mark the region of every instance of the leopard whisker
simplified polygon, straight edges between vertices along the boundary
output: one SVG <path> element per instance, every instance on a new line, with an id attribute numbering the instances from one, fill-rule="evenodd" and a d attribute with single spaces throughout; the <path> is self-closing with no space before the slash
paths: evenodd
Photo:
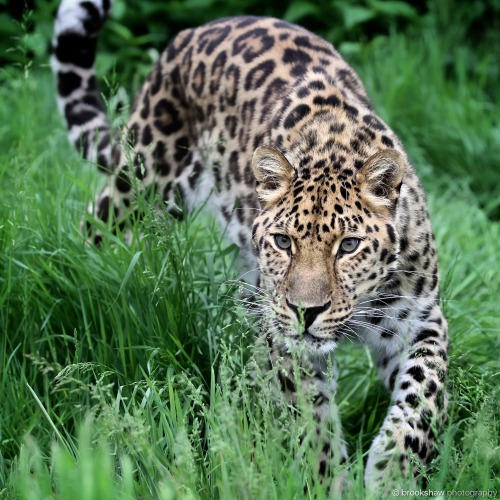
<path id="1" fill-rule="evenodd" d="M 350 320 L 351 323 L 358 326 L 377 331 L 381 333 L 385 333 L 390 334 L 391 337 L 394 337 L 402 339 L 398 332 L 389 329 L 378 325 L 370 324 L 372 323 L 356 320 Z"/>
<path id="2" fill-rule="evenodd" d="M 375 301 L 383 303 L 384 300 L 390 300 L 405 299 L 414 301 L 421 298 L 421 297 L 414 295 L 404 295 L 388 293 L 385 293 L 378 296 L 374 296 L 365 300 L 359 302 L 357 305 L 360 305 L 372 303 Z M 386 304 L 389 305 L 391 304 Z"/>
<path id="3" fill-rule="evenodd" d="M 386 273 L 389 274 L 403 274 L 407 275 L 411 274 L 423 276 L 433 278 L 435 277 L 437 273 L 419 271 L 415 270 L 395 269 L 394 270 L 390 270 Z"/>
<path id="4" fill-rule="evenodd" d="M 366 318 L 368 317 L 385 319 L 390 320 L 396 323 L 402 322 L 413 323 L 422 323 L 418 318 L 400 318 L 396 316 L 392 316 L 387 314 L 382 314 L 380 310 L 376 312 L 380 314 L 368 314 L 364 312 L 357 313 L 353 313 L 352 317 L 362 318 Z"/>
<path id="5" fill-rule="evenodd" d="M 339 331 L 340 334 L 344 336 L 353 343 L 353 340 L 363 341 L 363 339 L 356 331 L 356 330 L 351 327 L 348 323 L 344 323 Z M 349 329 L 352 334 L 347 333 L 343 331 L 343 327 Z"/>

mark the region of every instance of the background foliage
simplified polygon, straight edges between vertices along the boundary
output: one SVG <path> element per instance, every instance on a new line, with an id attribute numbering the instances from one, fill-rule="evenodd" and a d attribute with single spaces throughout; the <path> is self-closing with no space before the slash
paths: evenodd
<path id="1" fill-rule="evenodd" d="M 133 94 L 140 86 L 151 66 L 171 38 L 182 29 L 198 25 L 216 18 L 233 15 L 270 15 L 301 24 L 329 40 L 354 63 L 366 60 L 366 48 L 376 44 L 383 50 L 391 50 L 388 36 L 403 32 L 406 40 L 426 42 L 429 53 L 424 54 L 417 71 L 424 86 L 427 82 L 425 75 L 426 67 L 429 57 L 443 79 L 441 84 L 449 87 L 453 95 L 455 84 L 475 82 L 484 95 L 478 97 L 483 108 L 471 112 L 494 112 L 490 104 L 496 102 L 500 69 L 499 60 L 500 26 L 500 0 L 473 0 L 466 3 L 450 0 L 439 1 L 367 0 L 320 0 L 316 2 L 302 0 L 267 2 L 260 0 L 169 0 L 163 1 L 115 0 L 112 15 L 102 36 L 97 67 L 112 94 L 122 84 Z M 40 67 L 46 65 L 49 52 L 53 19 L 59 0 L 30 0 L 18 1 L 0 0 L 0 33 L 0 63 Z M 471 178 L 471 187 L 479 196 L 489 215 L 496 219 L 500 218 L 500 208 L 496 200 L 500 200 L 500 186 L 494 186 L 494 179 L 487 171 L 486 175 Z M 446 171 L 462 176 L 471 176 L 461 164 L 463 156 L 472 154 L 471 145 L 463 143 L 465 134 L 461 134 L 454 128 L 447 139 L 454 143 L 453 157 L 448 160 Z M 479 156 L 473 160 L 479 165 L 500 164 L 500 152 L 491 147 L 500 133 L 497 119 Z M 414 113 L 422 114 L 417 108 L 410 113 L 405 112 L 395 123 L 414 120 Z M 462 96 L 451 95 L 449 114 L 459 112 L 453 103 Z M 441 144 L 430 145 L 434 161 L 440 154 Z M 423 103 L 409 97 L 407 103 Z M 430 161 L 437 166 L 443 162 Z M 425 41 L 425 36 L 434 38 Z"/>
<path id="2" fill-rule="evenodd" d="M 214 222 L 196 213 L 180 224 L 151 214 L 130 247 L 110 234 L 100 251 L 84 246 L 79 228 L 81 216 L 103 179 L 73 152 L 55 107 L 54 85 L 47 66 L 53 18 L 57 0 L 0 1 L 0 181 L 2 188 L 0 213 L 0 498 L 202 498 L 303 498 L 304 485 L 309 496 L 322 498 L 325 492 L 314 483 L 315 459 L 299 447 L 299 436 L 311 426 L 307 416 L 294 421 L 270 393 L 269 379 L 255 366 L 253 320 L 239 303 L 235 248 L 226 242 Z M 500 103 L 499 1 L 327 1 L 193 0 L 179 1 L 118 0 L 101 39 L 98 69 L 106 97 L 124 91 L 132 96 L 165 44 L 178 30 L 222 16 L 238 14 L 272 15 L 302 24 L 332 40 L 362 76 L 379 113 L 399 134 L 427 189 L 441 260 L 443 301 L 452 334 L 449 423 L 440 441 L 441 453 L 426 472 L 429 489 L 499 490 L 498 409 L 500 263 L 497 255 L 500 244 Z M 362 459 L 389 403 L 366 350 L 347 345 L 340 350 L 341 381 L 338 398 L 351 455 L 352 495 L 363 499 Z M 257 371 L 258 388 L 247 371 Z"/>

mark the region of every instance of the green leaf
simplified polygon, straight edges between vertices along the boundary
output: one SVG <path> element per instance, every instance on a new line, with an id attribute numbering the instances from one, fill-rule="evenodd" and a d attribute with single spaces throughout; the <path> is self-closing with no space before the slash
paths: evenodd
<path id="1" fill-rule="evenodd" d="M 134 36 L 130 29 L 120 23 L 116 22 L 112 20 L 109 20 L 106 27 L 109 31 L 113 33 L 120 38 L 127 41 L 131 41 L 134 37 Z"/>
<path id="2" fill-rule="evenodd" d="M 317 5 L 310 2 L 298 1 L 296 2 L 292 2 L 288 8 L 283 16 L 285 20 L 293 23 L 298 22 L 304 18 L 311 15 L 317 17 L 320 15 L 320 11 Z"/>
<path id="3" fill-rule="evenodd" d="M 345 26 L 347 29 L 351 29 L 356 26 L 364 23 L 376 17 L 376 13 L 372 10 L 367 8 L 354 5 L 349 5 L 341 3 L 337 5 L 342 12 Z"/>
<path id="4" fill-rule="evenodd" d="M 126 274 L 122 282 L 118 292 L 117 296 L 119 296 L 130 277 L 142 253 L 142 251 L 137 251 L 134 255 L 127 270 Z"/>
<path id="5" fill-rule="evenodd" d="M 347 57 L 355 55 L 360 53 L 363 47 L 363 45 L 359 42 L 342 42 L 338 47 L 339 52 L 345 57 Z"/>
<path id="6" fill-rule="evenodd" d="M 373 0 L 369 3 L 373 10 L 380 14 L 392 16 L 398 16 L 410 18 L 417 16 L 417 12 L 415 8 L 410 5 L 409 3 L 397 1 L 381 1 Z"/>

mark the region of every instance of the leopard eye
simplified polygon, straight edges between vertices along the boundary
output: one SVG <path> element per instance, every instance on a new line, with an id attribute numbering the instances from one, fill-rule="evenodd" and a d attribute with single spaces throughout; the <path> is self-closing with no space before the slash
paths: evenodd
<path id="1" fill-rule="evenodd" d="M 346 238 L 341 242 L 340 246 L 340 250 L 344 253 L 351 253 L 355 251 L 358 247 L 360 243 L 361 240 L 357 238 Z"/>
<path id="2" fill-rule="evenodd" d="M 286 235 L 280 234 L 278 234 L 273 237 L 278 248 L 282 250 L 289 250 L 291 247 L 291 239 Z"/>

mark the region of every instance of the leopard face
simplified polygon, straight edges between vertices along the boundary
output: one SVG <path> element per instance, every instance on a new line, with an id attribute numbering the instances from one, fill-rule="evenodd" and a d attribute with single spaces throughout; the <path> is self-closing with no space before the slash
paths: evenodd
<path id="1" fill-rule="evenodd" d="M 390 284 L 392 273 L 397 268 L 399 248 L 395 217 L 395 209 L 405 168 L 401 155 L 393 150 L 384 150 L 372 156 L 356 172 L 343 170 L 339 172 L 327 167 L 297 170 L 282 153 L 272 148 L 262 147 L 254 153 L 253 168 L 258 183 L 257 189 L 263 208 L 253 225 L 253 242 L 258 258 L 263 288 L 272 294 L 272 326 L 288 345 L 301 343 L 321 352 L 331 351 L 342 338 L 355 336 L 355 329 L 349 322 L 368 300 Z"/>

